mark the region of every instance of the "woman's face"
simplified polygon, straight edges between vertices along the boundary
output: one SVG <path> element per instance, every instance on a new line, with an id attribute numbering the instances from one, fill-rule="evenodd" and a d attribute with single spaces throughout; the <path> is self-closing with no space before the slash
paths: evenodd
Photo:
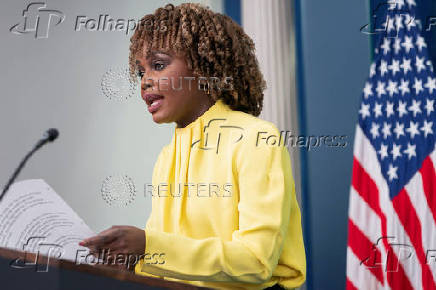
<path id="1" fill-rule="evenodd" d="M 198 78 L 193 76 L 192 71 L 188 68 L 184 57 L 153 50 L 149 58 L 142 57 L 136 59 L 138 74 L 141 79 L 141 97 L 146 103 L 148 110 L 152 115 L 154 122 L 159 123 L 167 123 L 176 122 L 179 127 L 184 127 L 188 124 L 196 119 L 201 113 L 202 108 L 209 107 L 211 102 L 209 97 L 203 90 L 198 88 Z"/>

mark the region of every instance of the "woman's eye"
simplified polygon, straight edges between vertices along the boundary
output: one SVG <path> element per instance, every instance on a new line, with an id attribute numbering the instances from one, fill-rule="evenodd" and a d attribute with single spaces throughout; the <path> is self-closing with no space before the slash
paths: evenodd
<path id="1" fill-rule="evenodd" d="M 159 71 L 164 69 L 165 67 L 164 63 L 160 62 L 158 62 L 154 63 L 154 69 Z"/>
<path id="2" fill-rule="evenodd" d="M 139 70 L 137 71 L 137 75 L 141 80 L 143 78 L 144 74 L 144 72 Z"/>

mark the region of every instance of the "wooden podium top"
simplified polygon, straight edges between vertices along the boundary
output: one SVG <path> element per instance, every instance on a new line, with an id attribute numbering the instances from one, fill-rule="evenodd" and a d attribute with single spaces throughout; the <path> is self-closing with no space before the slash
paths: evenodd
<path id="1" fill-rule="evenodd" d="M 0 247 L 0 258 L 10 260 L 11 264 L 15 261 L 25 261 L 32 263 L 37 260 L 39 265 L 47 265 L 48 260 L 48 267 L 54 267 L 69 270 L 87 273 L 89 274 L 106 277 L 121 281 L 125 281 L 143 284 L 153 287 L 159 287 L 173 289 L 211 289 L 209 288 L 199 287 L 189 284 L 174 282 L 152 277 L 148 277 L 134 274 L 133 272 L 129 271 L 124 268 L 105 265 L 94 265 L 82 264 L 78 265 L 73 262 L 69 261 L 50 257 L 49 259 L 45 256 L 39 255 L 39 257 L 35 254 L 31 253 L 27 253 L 15 250 Z"/>

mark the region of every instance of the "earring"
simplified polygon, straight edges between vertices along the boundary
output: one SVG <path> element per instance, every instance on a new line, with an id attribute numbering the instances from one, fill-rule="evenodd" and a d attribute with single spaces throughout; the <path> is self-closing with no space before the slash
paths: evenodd
<path id="1" fill-rule="evenodd" d="M 209 96 L 210 92 L 210 87 L 208 81 L 207 83 L 202 85 L 201 90 L 206 91 L 206 85 L 207 87 L 207 92 L 206 92 Z"/>

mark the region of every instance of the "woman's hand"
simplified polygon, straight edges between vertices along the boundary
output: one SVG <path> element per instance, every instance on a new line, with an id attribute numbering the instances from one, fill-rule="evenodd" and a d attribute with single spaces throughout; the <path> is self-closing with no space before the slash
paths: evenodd
<path id="1" fill-rule="evenodd" d="M 112 227 L 99 233 L 98 235 L 85 239 L 78 244 L 80 245 L 89 248 L 92 255 L 95 255 L 102 250 L 108 251 L 109 249 L 111 254 L 115 255 L 119 254 L 130 255 L 137 255 L 135 256 L 143 255 L 145 251 L 145 234 L 144 230 L 131 226 L 112 226 Z"/>

